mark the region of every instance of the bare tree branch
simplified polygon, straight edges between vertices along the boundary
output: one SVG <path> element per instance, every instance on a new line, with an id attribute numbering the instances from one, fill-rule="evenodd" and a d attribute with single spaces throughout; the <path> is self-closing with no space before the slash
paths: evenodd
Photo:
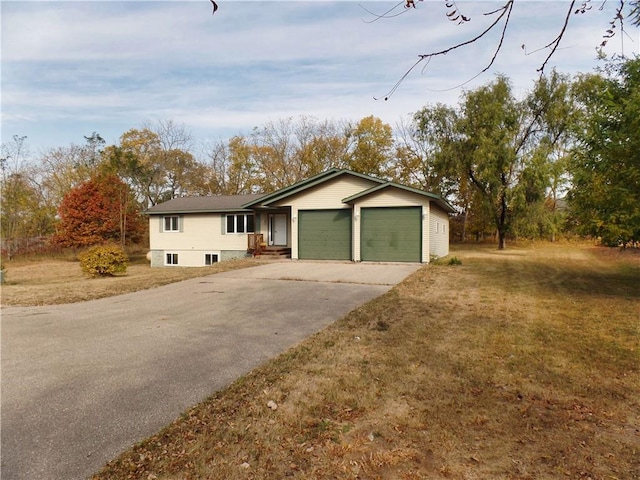
<path id="1" fill-rule="evenodd" d="M 440 51 L 434 52 L 433 53 L 418 55 L 422 59 L 442 55 L 444 55 L 454 50 L 475 42 L 484 36 L 492 30 L 507 13 L 507 19 L 505 23 L 505 29 L 503 29 L 503 34 L 500 40 L 500 46 L 504 37 L 504 32 L 508 23 L 509 16 L 513 7 L 514 0 L 510 0 L 497 10 L 483 14 L 486 16 L 492 15 L 498 12 L 501 12 L 494 22 L 481 33 L 475 37 L 471 39 L 452 46 Z"/>
<path id="2" fill-rule="evenodd" d="M 493 64 L 503 44 L 511 13 L 513 8 L 514 0 L 509 0 L 501 7 L 491 12 L 488 12 L 483 15 L 488 16 L 500 12 L 499 16 L 482 32 L 471 39 L 452 46 L 440 51 L 419 55 L 419 59 L 405 73 L 384 97 L 385 100 L 388 100 L 402 83 L 407 76 L 414 70 L 416 66 L 425 60 L 429 61 L 434 57 L 444 55 L 452 51 L 473 43 L 477 41 L 489 33 L 500 21 L 506 14 L 506 17 L 499 42 L 494 54 L 489 63 L 486 67 L 471 79 L 464 83 L 467 83 L 488 70 Z"/>
<path id="3" fill-rule="evenodd" d="M 502 31 L 497 46 L 490 61 L 484 68 L 471 78 L 452 88 L 458 88 L 470 82 L 490 69 L 496 60 L 503 46 L 512 13 L 515 0 L 508 0 L 500 7 L 490 12 L 484 13 L 485 16 L 499 14 L 492 23 L 479 34 L 467 40 L 438 51 L 419 55 L 417 60 L 402 76 L 393 86 L 383 98 L 387 100 L 391 97 L 408 76 L 418 65 L 426 60 L 427 64 L 432 58 L 445 55 L 457 49 L 473 44 L 484 37 L 503 20 Z M 566 33 L 572 14 L 584 14 L 592 9 L 591 0 L 583 0 L 576 9 L 576 0 L 571 1 L 558 35 L 550 42 L 544 46 L 536 49 L 531 52 L 526 52 L 526 45 L 521 45 L 526 55 L 545 49 L 550 49 L 550 51 L 542 64 L 537 70 L 542 76 L 547 65 L 558 49 Z M 619 4 L 613 19 L 609 23 L 609 27 L 603 36 L 604 40 L 599 47 L 604 47 L 609 39 L 615 35 L 617 23 L 619 23 L 621 33 L 625 34 L 623 21 L 625 17 L 624 10 L 626 0 L 619 0 Z M 449 20 L 464 23 L 471 20 L 460 12 L 455 0 L 444 0 L 447 8 L 446 16 Z M 631 9 L 627 16 L 633 25 L 640 27 L 640 0 L 629 0 Z M 389 13 L 406 2 L 402 1 L 376 19 L 387 18 Z M 600 10 L 602 10 L 607 0 L 603 0 Z M 416 6 L 412 2 L 410 6 Z M 406 3 L 405 8 L 410 4 Z"/>
<path id="4" fill-rule="evenodd" d="M 405 1 L 402 0 L 382 14 L 377 14 L 369 10 L 360 4 L 359 6 L 364 10 L 371 15 L 375 17 L 372 21 L 367 21 L 363 20 L 364 23 L 373 23 L 381 19 L 393 18 L 403 14 L 408 10 L 404 9 L 398 13 L 391 15 L 391 13 L 399 7 L 405 5 Z"/>
<path id="5" fill-rule="evenodd" d="M 544 47 L 551 47 L 551 51 L 543 63 L 541 67 L 536 70 L 543 73 L 546 65 L 555 52 L 566 31 L 569 21 L 571 15 L 575 4 L 575 0 L 572 0 L 560 32 L 557 37 Z"/>

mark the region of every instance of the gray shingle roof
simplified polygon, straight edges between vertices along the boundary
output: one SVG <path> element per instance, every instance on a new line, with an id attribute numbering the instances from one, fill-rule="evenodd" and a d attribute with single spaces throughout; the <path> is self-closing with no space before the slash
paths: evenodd
<path id="1" fill-rule="evenodd" d="M 208 213 L 217 212 L 244 211 L 242 205 L 258 199 L 265 195 L 261 194 L 251 194 L 247 195 L 215 196 L 180 197 L 155 205 L 145 212 L 150 215 L 160 214 L 183 213 L 197 213 L 201 212 Z"/>

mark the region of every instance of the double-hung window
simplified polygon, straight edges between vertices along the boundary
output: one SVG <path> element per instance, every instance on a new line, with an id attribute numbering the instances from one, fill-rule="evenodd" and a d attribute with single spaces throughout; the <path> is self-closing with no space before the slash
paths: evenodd
<path id="1" fill-rule="evenodd" d="M 230 234 L 233 233 L 254 233 L 255 226 L 254 223 L 254 218 L 253 214 L 231 214 L 226 216 L 226 233 Z"/>
<path id="2" fill-rule="evenodd" d="M 163 216 L 163 232 L 178 232 L 180 229 L 180 216 Z"/>

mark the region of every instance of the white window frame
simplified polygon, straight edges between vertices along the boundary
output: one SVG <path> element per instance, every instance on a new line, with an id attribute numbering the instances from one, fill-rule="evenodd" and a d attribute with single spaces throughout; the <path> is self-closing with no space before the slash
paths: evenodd
<path id="1" fill-rule="evenodd" d="M 162 232 L 180 232 L 180 216 L 176 215 L 168 215 L 162 217 Z M 167 222 L 171 218 L 169 227 L 171 228 L 167 229 Z"/>
<path id="2" fill-rule="evenodd" d="M 165 259 L 165 265 L 168 266 L 178 266 L 179 264 L 179 254 L 175 252 L 165 252 L 164 261 Z"/>
<path id="3" fill-rule="evenodd" d="M 255 233 L 255 218 L 253 214 L 226 214 L 224 222 L 224 230 L 225 234 L 248 234 Z M 248 225 L 248 217 L 253 217 L 253 229 L 249 232 Z M 233 218 L 233 231 L 230 231 L 229 226 L 229 218 Z M 244 231 L 238 231 L 239 220 L 241 220 L 241 224 Z"/>
<path id="4" fill-rule="evenodd" d="M 204 265 L 206 266 L 210 266 L 220 262 L 220 254 L 218 253 L 205 253 L 204 256 Z M 211 256 L 211 257 L 215 256 L 215 262 L 212 257 L 210 263 L 207 263 L 207 256 Z"/>

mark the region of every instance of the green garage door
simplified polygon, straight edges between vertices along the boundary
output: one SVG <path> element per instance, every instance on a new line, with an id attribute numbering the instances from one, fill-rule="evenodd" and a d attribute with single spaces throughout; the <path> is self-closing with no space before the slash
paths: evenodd
<path id="1" fill-rule="evenodd" d="M 299 221 L 298 228 L 298 258 L 303 259 L 342 260 L 352 260 L 351 245 L 352 241 L 351 230 L 351 210 L 304 210 L 298 212 Z"/>
<path id="2" fill-rule="evenodd" d="M 413 262 L 421 262 L 422 233 L 421 224 L 421 207 L 403 207 L 401 208 L 361 208 L 361 260 L 368 261 Z"/>

